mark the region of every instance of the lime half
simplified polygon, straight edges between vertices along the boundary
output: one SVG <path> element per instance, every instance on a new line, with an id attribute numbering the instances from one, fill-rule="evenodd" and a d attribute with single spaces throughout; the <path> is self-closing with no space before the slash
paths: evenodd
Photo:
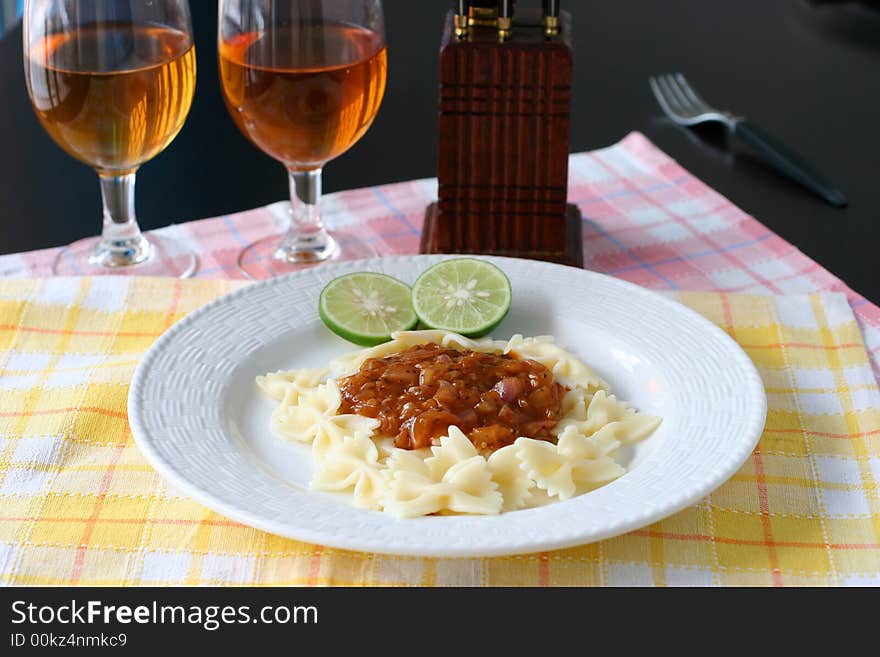
<path id="1" fill-rule="evenodd" d="M 390 340 L 393 332 L 413 329 L 419 320 L 413 310 L 411 290 L 406 284 L 384 274 L 361 272 L 342 276 L 334 279 L 322 290 L 319 301 L 319 315 L 328 328 L 342 338 L 361 346 L 374 346 Z"/>
<path id="2" fill-rule="evenodd" d="M 412 292 L 415 311 L 422 323 L 429 328 L 447 330 L 471 337 L 479 337 L 488 333 L 502 321 L 508 312 L 511 304 L 512 294 L 510 282 L 502 270 L 487 261 L 470 258 L 459 258 L 444 261 L 428 269 L 417 279 Z"/>

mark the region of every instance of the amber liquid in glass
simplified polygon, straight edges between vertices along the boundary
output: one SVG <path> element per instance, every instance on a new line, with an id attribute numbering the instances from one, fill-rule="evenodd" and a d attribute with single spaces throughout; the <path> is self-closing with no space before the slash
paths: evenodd
<path id="1" fill-rule="evenodd" d="M 28 81 L 35 110 L 46 131 L 69 154 L 101 171 L 117 173 L 132 171 L 164 150 L 181 129 L 192 104 L 196 78 L 195 52 L 191 37 L 183 32 L 165 27 L 126 25 L 82 26 L 74 32 L 52 35 L 33 45 L 26 55 Z"/>
<path id="2" fill-rule="evenodd" d="M 387 70 L 387 53 L 383 37 L 370 30 L 345 24 L 323 24 L 274 28 L 265 32 L 241 34 L 220 43 L 219 62 L 223 92 L 233 118 L 243 133 L 259 148 L 293 170 L 316 169 L 345 152 L 364 135 L 378 112 L 385 90 Z"/>

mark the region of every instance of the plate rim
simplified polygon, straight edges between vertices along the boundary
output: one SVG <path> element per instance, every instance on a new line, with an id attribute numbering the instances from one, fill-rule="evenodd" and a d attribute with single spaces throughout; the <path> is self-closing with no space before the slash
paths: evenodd
<path id="1" fill-rule="evenodd" d="M 726 332 L 701 314 L 679 302 L 656 291 L 600 272 L 547 262 L 518 258 L 469 254 L 468 257 L 484 258 L 496 263 L 517 262 L 575 271 L 590 278 L 608 281 L 641 294 L 649 295 L 678 314 L 683 314 L 719 339 L 738 356 L 751 398 L 757 402 L 736 451 L 728 456 L 723 468 L 712 470 L 712 475 L 687 489 L 661 507 L 649 509 L 624 521 L 606 524 L 605 529 L 591 532 L 585 537 L 538 541 L 509 547 L 443 548 L 434 550 L 421 546 L 410 548 L 405 545 L 383 547 L 367 540 L 358 545 L 306 527 L 297 527 L 294 533 L 287 524 L 268 520 L 226 502 L 179 473 L 154 447 L 138 411 L 139 394 L 149 375 L 150 366 L 165 345 L 211 310 L 262 288 L 279 285 L 313 270 L 307 269 L 252 283 L 217 297 L 182 318 L 157 338 L 140 360 L 132 378 L 127 398 L 127 411 L 130 427 L 135 443 L 152 467 L 176 488 L 204 506 L 244 525 L 287 538 L 336 549 L 391 555 L 440 558 L 489 557 L 535 553 L 589 544 L 627 533 L 668 517 L 699 501 L 725 483 L 745 462 L 760 440 L 766 422 L 767 400 L 764 385 L 756 366 L 738 343 Z M 462 254 L 403 254 L 319 265 L 323 271 L 339 267 L 348 269 L 362 265 L 368 271 L 389 262 L 410 262 L 420 259 L 462 258 Z"/>

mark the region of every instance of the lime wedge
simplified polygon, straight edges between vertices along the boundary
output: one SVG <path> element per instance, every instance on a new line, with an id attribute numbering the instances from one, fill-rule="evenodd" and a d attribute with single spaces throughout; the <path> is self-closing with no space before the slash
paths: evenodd
<path id="1" fill-rule="evenodd" d="M 428 269 L 417 279 L 412 292 L 415 311 L 422 323 L 428 328 L 448 330 L 470 337 L 479 337 L 485 335 L 499 324 L 509 311 L 512 295 L 510 282 L 502 270 L 487 261 L 470 258 L 458 258 L 444 261 Z"/>
<path id="2" fill-rule="evenodd" d="M 413 310 L 411 291 L 407 285 L 387 275 L 375 273 L 361 272 L 337 277 L 325 286 L 321 293 L 319 301 L 319 315 L 327 327 L 342 338 L 361 346 L 374 346 L 390 340 L 393 332 L 413 329 L 419 320 Z"/>

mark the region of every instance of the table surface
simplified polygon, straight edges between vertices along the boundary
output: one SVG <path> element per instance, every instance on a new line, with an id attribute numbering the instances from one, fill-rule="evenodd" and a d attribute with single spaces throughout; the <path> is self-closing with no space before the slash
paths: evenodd
<path id="1" fill-rule="evenodd" d="M 576 25 L 575 88 L 571 151 L 588 150 L 613 143 L 632 130 L 640 130 L 681 164 L 874 302 L 880 302 L 880 288 L 875 249 L 880 240 L 880 205 L 874 188 L 880 165 L 875 123 L 880 92 L 876 68 L 880 58 L 880 13 L 856 5 L 814 6 L 806 0 L 754 0 L 706 5 L 705 0 L 670 0 L 656 5 L 635 0 L 621 0 L 611 3 L 592 3 L 589 9 L 570 2 Z M 233 212 L 283 199 L 287 190 L 284 170 L 246 142 L 229 119 L 220 95 L 215 59 L 216 3 L 192 2 L 199 66 L 198 93 L 186 127 L 169 149 L 140 171 L 138 187 L 138 219 L 148 228 Z M 0 84 L 6 120 L 0 122 L 0 198 L 5 221 L 0 222 L 0 254 L 59 245 L 98 232 L 100 199 L 94 172 L 64 155 L 41 129 L 29 105 L 21 71 L 20 26 L 0 39 Z M 325 170 L 325 190 L 331 191 L 435 175 L 436 161 L 437 46 L 443 16 L 450 3 L 440 0 L 418 3 L 389 0 L 385 3 L 390 62 L 388 93 L 375 125 L 359 144 Z M 849 195 L 851 205 L 844 210 L 833 209 L 771 171 L 734 145 L 726 148 L 673 125 L 662 116 L 646 84 L 649 74 L 682 70 L 709 101 L 747 116 L 799 150 Z"/>

